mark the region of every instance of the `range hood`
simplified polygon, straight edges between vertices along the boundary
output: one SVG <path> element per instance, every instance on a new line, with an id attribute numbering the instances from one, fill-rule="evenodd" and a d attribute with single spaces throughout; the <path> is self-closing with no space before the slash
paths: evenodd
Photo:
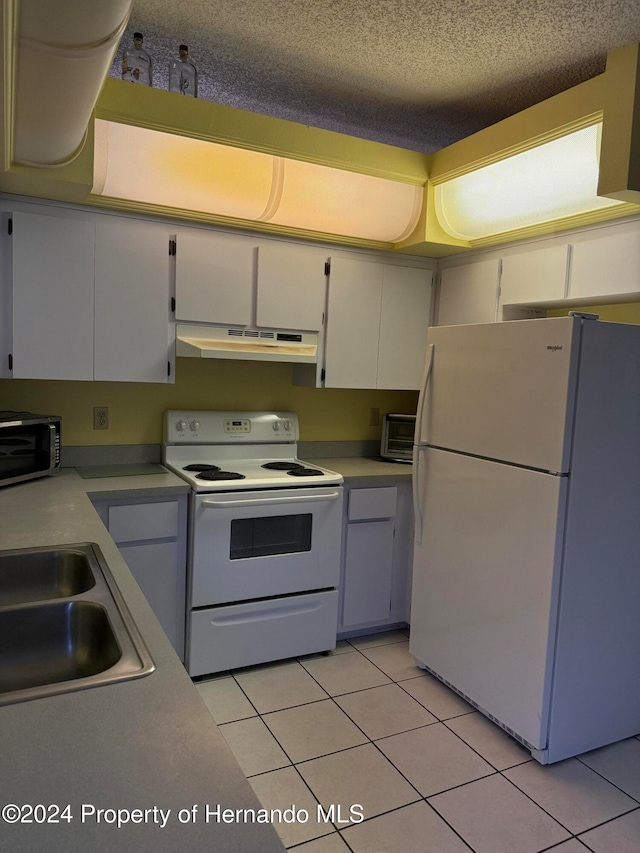
<path id="1" fill-rule="evenodd" d="M 178 324 L 176 330 L 176 356 L 181 357 L 210 358 L 244 360 L 272 361 L 315 364 L 317 360 L 318 333 L 313 332 L 300 332 L 288 330 L 257 329 L 230 327 L 220 327 Z"/>

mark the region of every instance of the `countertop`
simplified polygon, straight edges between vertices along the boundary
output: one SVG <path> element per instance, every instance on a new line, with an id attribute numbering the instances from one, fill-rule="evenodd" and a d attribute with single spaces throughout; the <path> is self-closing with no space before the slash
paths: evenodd
<path id="1" fill-rule="evenodd" d="M 412 470 L 412 464 L 388 462 L 378 457 L 374 458 L 356 457 L 336 457 L 326 458 L 320 458 L 305 460 L 341 474 L 345 479 L 345 485 L 370 486 L 386 485 L 385 481 L 391 479 L 410 482 Z"/>
<path id="2" fill-rule="evenodd" d="M 0 489 L 0 549 L 97 542 L 154 660 L 156 670 L 145 678 L 0 707 L 0 808 L 7 804 L 69 807 L 70 822 L 58 816 L 59 823 L 8 823 L 0 817 L 0 849 L 18 853 L 24 851 L 91 851 L 95 853 L 124 849 L 129 853 L 140 851 L 214 850 L 218 853 L 273 853 L 284 849 L 270 824 L 206 821 L 205 808 L 260 809 L 260 804 L 91 503 L 91 499 L 188 492 L 186 484 L 172 474 L 82 480 L 72 468 L 56 475 Z M 104 811 L 99 822 L 97 809 L 149 809 L 141 823 L 129 823 L 121 827 L 106 822 L 116 814 Z M 160 809 L 170 812 L 164 828 L 160 828 Z"/>

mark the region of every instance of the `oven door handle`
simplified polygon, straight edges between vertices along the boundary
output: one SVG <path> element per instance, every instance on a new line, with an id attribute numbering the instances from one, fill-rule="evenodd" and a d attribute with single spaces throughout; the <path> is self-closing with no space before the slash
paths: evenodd
<path id="1" fill-rule="evenodd" d="M 268 498 L 246 499 L 224 500 L 204 499 L 201 503 L 201 507 L 214 508 L 229 508 L 245 506 L 254 506 L 275 505 L 283 503 L 321 502 L 322 501 L 335 500 L 340 497 L 340 492 L 336 491 L 321 495 L 295 496 L 289 496 Z"/>

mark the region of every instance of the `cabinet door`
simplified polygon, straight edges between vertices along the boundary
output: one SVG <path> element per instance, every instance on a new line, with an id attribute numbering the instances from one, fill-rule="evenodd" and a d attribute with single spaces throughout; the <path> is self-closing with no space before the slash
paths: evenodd
<path id="1" fill-rule="evenodd" d="M 432 272 L 428 270 L 384 265 L 377 376 L 377 389 L 419 390 L 425 359 L 427 330 L 430 316 Z"/>
<path id="2" fill-rule="evenodd" d="M 179 655 L 183 656 L 185 624 L 185 573 L 179 566 L 177 542 L 162 542 L 140 545 L 121 546 L 119 550 L 150 605 L 160 624 Z"/>
<path id="3" fill-rule="evenodd" d="M 565 298 L 568 272 L 569 245 L 554 246 L 539 248 L 503 257 L 500 285 L 500 305 L 527 303 L 541 303 Z"/>
<path id="4" fill-rule="evenodd" d="M 165 226 L 113 217 L 106 217 L 96 225 L 95 285 L 95 379 L 107 381 L 168 382 L 168 363 L 171 359 L 169 347 L 169 231 Z"/>
<path id="5" fill-rule="evenodd" d="M 439 300 L 437 321 L 438 325 L 454 325 L 472 323 L 494 322 L 496 318 L 499 277 L 499 259 L 494 259 L 468 264 L 463 266 L 447 268 L 442 271 L 439 290 Z"/>
<path id="6" fill-rule="evenodd" d="M 244 326 L 252 324 L 254 282 L 255 242 L 246 237 L 221 234 L 197 229 L 183 229 L 176 234 L 176 307 L 175 316 L 176 320 Z"/>
<path id="7" fill-rule="evenodd" d="M 257 298 L 256 319 L 257 325 L 263 327 L 310 331 L 319 331 L 322 327 L 326 291 L 325 256 L 310 248 L 266 243 L 258 248 L 257 275 Z"/>
<path id="8" fill-rule="evenodd" d="M 342 623 L 343 628 L 351 628 L 372 623 L 388 623 L 390 613 L 393 560 L 394 523 L 392 519 L 347 524 Z"/>
<path id="9" fill-rule="evenodd" d="M 54 216 L 14 213 L 13 218 L 12 255 L 12 332 L 13 378 L 93 380 L 94 314 L 94 251 L 95 229 L 92 221 Z"/>
<path id="10" fill-rule="evenodd" d="M 383 265 L 370 262 L 332 258 L 330 272 L 325 362 L 325 387 L 376 388 L 378 351 L 383 272 Z"/>
<path id="11" fill-rule="evenodd" d="M 606 234 L 592 238 L 587 241 L 574 244 L 573 249 L 569 294 L 570 298 L 598 297 L 640 292 L 640 233 L 637 229 L 637 225 L 633 222 L 633 230 L 628 226 L 620 230 L 609 228 Z"/>

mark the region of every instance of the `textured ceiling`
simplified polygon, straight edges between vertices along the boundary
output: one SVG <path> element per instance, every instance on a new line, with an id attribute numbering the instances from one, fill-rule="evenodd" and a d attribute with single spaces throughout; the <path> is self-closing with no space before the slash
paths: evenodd
<path id="1" fill-rule="evenodd" d="M 122 44 L 130 44 L 133 30 L 144 33 L 144 45 L 154 61 L 154 87 L 167 88 L 168 65 L 183 41 L 189 45 L 189 56 L 199 69 L 199 96 L 220 103 L 429 153 L 604 71 L 606 54 L 610 48 L 640 41 L 640 0 L 425 0 L 148 0 L 134 0 L 131 19 Z M 110 73 L 120 77 L 121 49 Z"/>

